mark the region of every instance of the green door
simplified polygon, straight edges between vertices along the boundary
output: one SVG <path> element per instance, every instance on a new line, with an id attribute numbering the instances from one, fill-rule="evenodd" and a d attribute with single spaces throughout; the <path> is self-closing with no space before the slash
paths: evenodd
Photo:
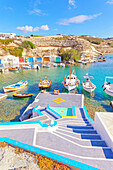
<path id="1" fill-rule="evenodd" d="M 56 63 L 60 63 L 60 58 L 56 58 Z"/>

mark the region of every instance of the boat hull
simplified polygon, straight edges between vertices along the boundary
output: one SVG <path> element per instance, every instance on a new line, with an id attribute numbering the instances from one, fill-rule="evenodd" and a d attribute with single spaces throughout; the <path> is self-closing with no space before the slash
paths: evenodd
<path id="1" fill-rule="evenodd" d="M 75 86 L 73 85 L 74 86 L 68 85 L 64 85 L 65 88 L 69 91 L 70 91 L 78 87 L 76 84 Z"/>
<path id="2" fill-rule="evenodd" d="M 32 97 L 33 94 L 31 93 L 19 93 L 17 92 L 13 94 L 14 97 L 23 98 L 28 97 Z"/>
<path id="3" fill-rule="evenodd" d="M 43 84 L 43 82 L 40 82 L 38 86 L 38 87 L 42 89 L 46 89 L 50 87 L 51 86 L 51 82 L 53 81 L 49 81 L 49 84 Z"/>
<path id="4" fill-rule="evenodd" d="M 103 86 L 103 91 L 104 89 L 105 93 L 113 97 L 113 90 L 109 90 L 109 88 L 105 86 Z"/>
<path id="5" fill-rule="evenodd" d="M 7 87 L 3 87 L 4 92 L 6 93 L 14 91 L 17 91 L 22 89 L 28 84 L 27 80 L 24 84 L 18 87 L 11 87 L 11 84 L 8 88 L 8 85 Z M 14 85 L 16 85 L 15 83 Z"/>
<path id="6" fill-rule="evenodd" d="M 83 89 L 88 92 L 90 93 L 94 92 L 95 88 L 87 88 L 84 86 L 83 85 Z"/>
<path id="7" fill-rule="evenodd" d="M 112 93 L 107 90 L 105 90 L 106 94 L 107 94 L 113 97 L 113 91 Z"/>

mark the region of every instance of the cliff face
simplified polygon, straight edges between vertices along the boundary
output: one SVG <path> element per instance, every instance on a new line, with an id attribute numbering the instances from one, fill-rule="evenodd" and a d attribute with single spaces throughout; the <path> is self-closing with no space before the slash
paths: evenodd
<path id="1" fill-rule="evenodd" d="M 38 37 L 23 38 L 18 40 L 14 40 L 14 42 L 7 45 L 1 44 L 0 42 L 0 54 L 1 56 L 8 55 L 9 53 L 6 48 L 11 48 L 20 47 L 23 41 L 30 41 L 34 44 L 36 48 L 34 49 L 29 48 L 27 49 L 24 48 L 23 50 L 23 54 L 22 55 L 26 57 L 29 56 L 46 55 L 50 55 L 57 54 L 59 48 L 69 49 L 70 48 L 74 48 L 79 52 L 84 54 L 85 55 L 90 56 L 99 55 L 100 53 L 104 54 L 109 53 L 113 54 L 113 41 L 111 40 L 106 40 L 92 37 L 88 36 L 83 36 L 79 37 L 73 36 L 64 36 L 60 35 L 61 36 Z M 96 44 L 98 39 L 99 43 L 100 44 Z"/>
<path id="2" fill-rule="evenodd" d="M 67 36 L 65 37 L 59 37 L 61 38 L 55 37 L 50 37 L 52 38 L 46 37 L 32 38 L 22 39 L 22 41 L 30 41 L 37 47 L 31 51 L 33 52 L 31 53 L 35 54 L 44 55 L 57 54 L 58 51 L 56 51 L 60 48 L 68 49 L 69 48 L 75 48 L 78 52 L 88 55 L 92 55 L 92 54 L 96 55 L 99 53 L 94 52 L 94 51 L 91 47 L 91 43 L 86 40 L 71 36 L 67 37 Z"/>

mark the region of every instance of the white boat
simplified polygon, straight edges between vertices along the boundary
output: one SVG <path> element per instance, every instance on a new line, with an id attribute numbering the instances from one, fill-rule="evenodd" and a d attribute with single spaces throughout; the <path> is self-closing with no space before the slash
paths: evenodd
<path id="1" fill-rule="evenodd" d="M 23 69 L 31 69 L 31 67 L 29 66 L 22 66 Z"/>
<path id="2" fill-rule="evenodd" d="M 64 77 L 63 82 L 62 82 L 65 88 L 69 91 L 73 90 L 74 89 L 79 86 L 80 81 L 79 80 L 75 74 L 73 72 L 72 74 L 70 69 L 70 75 L 69 74 L 66 79 L 66 76 Z"/>
<path id="3" fill-rule="evenodd" d="M 53 67 L 57 67 L 57 64 L 55 63 L 53 63 Z"/>
<path id="4" fill-rule="evenodd" d="M 93 76 L 89 76 L 87 72 L 86 76 L 84 76 L 85 80 L 85 81 L 82 82 L 82 85 L 83 89 L 90 93 L 94 92 L 94 91 L 96 87 L 90 80 L 90 79 L 94 79 L 94 77 Z"/>
<path id="5" fill-rule="evenodd" d="M 6 86 L 7 87 L 3 87 L 4 92 L 7 93 L 7 92 L 16 91 L 21 89 L 25 87 L 28 83 L 27 81 L 21 81 L 23 80 L 19 81 L 18 83 Z"/>
<path id="6" fill-rule="evenodd" d="M 82 61 L 82 64 L 86 65 L 88 62 L 86 61 Z"/>
<path id="7" fill-rule="evenodd" d="M 34 64 L 36 65 L 33 65 L 33 69 L 38 69 L 39 71 L 40 67 L 38 64 Z"/>
<path id="8" fill-rule="evenodd" d="M 103 86 L 102 85 L 103 89 L 106 93 L 107 94 L 111 96 L 113 96 L 113 84 L 109 82 L 107 82 L 107 79 L 113 79 L 113 77 L 105 77 L 104 85 Z"/>
<path id="9" fill-rule="evenodd" d="M 65 67 L 65 64 L 64 63 L 60 63 L 60 67 Z"/>
<path id="10" fill-rule="evenodd" d="M 50 68 L 50 65 L 48 64 L 43 64 L 42 67 L 46 68 Z"/>

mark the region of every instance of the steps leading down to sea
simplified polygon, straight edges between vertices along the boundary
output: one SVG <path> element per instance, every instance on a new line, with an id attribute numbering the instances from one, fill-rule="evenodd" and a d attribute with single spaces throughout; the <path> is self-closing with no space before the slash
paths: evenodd
<path id="1" fill-rule="evenodd" d="M 59 155 L 61 155 L 67 158 L 69 158 L 92 166 L 99 169 L 105 170 L 107 169 L 112 170 L 113 168 L 113 153 L 111 148 L 107 146 L 106 142 L 105 142 L 94 128 L 93 126 L 86 117 L 84 113 L 83 108 L 76 108 L 76 111 L 77 117 L 66 117 L 58 119 L 56 119 L 58 126 L 57 130 L 53 132 L 37 132 L 36 135 L 36 141 L 35 146 Z M 45 114 L 46 116 L 46 111 Z"/>

